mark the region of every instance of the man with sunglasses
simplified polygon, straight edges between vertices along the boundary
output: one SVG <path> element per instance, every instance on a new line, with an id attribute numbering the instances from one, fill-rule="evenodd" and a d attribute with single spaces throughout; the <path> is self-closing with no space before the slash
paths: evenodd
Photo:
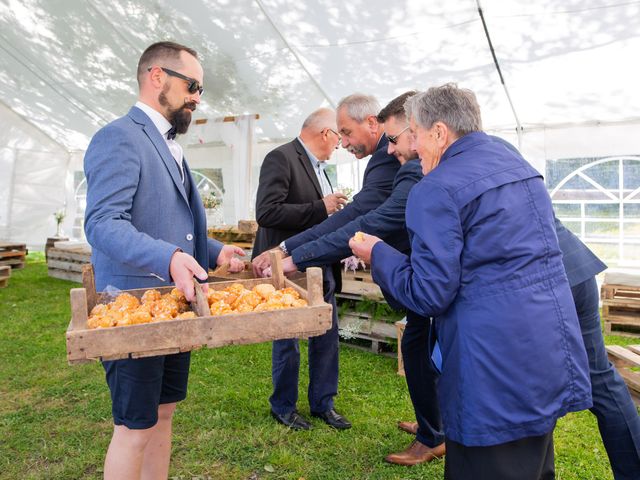
<path id="1" fill-rule="evenodd" d="M 242 250 L 207 239 L 204 208 L 180 146 L 173 138 L 188 130 L 192 113 L 201 100 L 203 71 L 194 50 L 171 42 L 161 42 L 149 46 L 141 56 L 138 66 L 139 100 L 127 115 L 107 125 L 95 134 L 86 152 L 84 164 L 87 181 L 86 235 L 93 248 L 92 259 L 98 292 L 111 285 L 119 289 L 150 288 L 175 284 L 190 301 L 194 296 L 193 278 L 208 279 L 207 268 L 229 263 L 231 271 L 239 271 L 244 265 L 233 254 L 243 254 Z M 167 478 L 170 458 L 172 419 L 177 403 L 186 397 L 190 353 L 103 362 L 111 394 L 114 431 L 105 461 L 104 479 L 141 478 Z"/>

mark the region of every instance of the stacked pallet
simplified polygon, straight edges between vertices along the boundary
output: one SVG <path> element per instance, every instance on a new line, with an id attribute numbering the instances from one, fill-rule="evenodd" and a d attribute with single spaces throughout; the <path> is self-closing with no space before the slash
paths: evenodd
<path id="1" fill-rule="evenodd" d="M 216 227 L 208 228 L 208 237 L 215 239 L 223 243 L 229 243 L 244 249 L 248 250 L 252 249 L 255 241 L 255 231 L 251 231 L 251 228 L 246 226 L 243 224 L 242 230 L 239 228 L 234 226 L 230 227 Z"/>
<path id="2" fill-rule="evenodd" d="M 605 274 L 604 282 L 601 289 L 602 309 L 602 318 L 604 322 L 605 333 L 609 334 L 614 333 L 625 333 L 627 334 L 640 333 L 640 274 L 634 271 L 614 270 L 608 270 Z"/>
<path id="3" fill-rule="evenodd" d="M 25 267 L 26 259 L 28 252 L 25 244 L 12 243 L 4 242 L 0 242 L 0 266 L 9 266 L 14 269 L 21 269 Z"/>
<path id="4" fill-rule="evenodd" d="M 342 272 L 342 284 L 341 295 L 346 298 L 355 299 L 366 299 L 378 301 L 383 301 L 383 295 L 378 285 L 373 282 L 371 274 L 369 271 L 362 271 L 358 270 L 354 272 L 350 270 Z"/>
<path id="5" fill-rule="evenodd" d="M 640 345 L 629 345 L 628 347 L 616 346 L 608 346 L 606 347 L 610 361 L 615 365 L 625 382 L 636 405 L 640 406 L 640 371 L 637 370 L 640 368 Z"/>
<path id="6" fill-rule="evenodd" d="M 11 270 L 12 270 L 10 266 L 0 266 L 0 288 L 4 288 L 8 286 L 9 282 L 9 279 L 11 275 Z"/>
<path id="7" fill-rule="evenodd" d="M 50 277 L 82 283 L 82 269 L 83 265 L 90 264 L 91 248 L 88 243 L 60 241 L 55 243 L 54 247 L 49 249 L 47 256 L 48 274 Z"/>

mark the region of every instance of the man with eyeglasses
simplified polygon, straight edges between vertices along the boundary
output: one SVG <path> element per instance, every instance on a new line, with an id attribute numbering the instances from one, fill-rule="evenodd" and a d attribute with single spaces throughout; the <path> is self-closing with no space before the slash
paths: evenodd
<path id="1" fill-rule="evenodd" d="M 181 147 L 175 140 L 175 135 L 185 133 L 190 125 L 192 113 L 201 101 L 203 70 L 193 49 L 170 42 L 159 42 L 148 47 L 140 58 L 137 71 L 140 98 L 127 115 L 110 123 L 95 134 L 86 152 L 84 166 L 87 180 L 86 235 L 93 248 L 92 259 L 97 290 L 102 292 L 109 284 L 119 289 L 150 288 L 175 284 L 190 301 L 194 296 L 193 277 L 206 282 L 207 268 L 230 263 L 230 271 L 240 271 L 244 264 L 233 255 L 245 255 L 241 250 L 207 238 L 205 211 Z M 114 429 L 104 465 L 104 479 L 143 478 L 167 478 L 170 458 L 172 419 L 177 403 L 186 397 L 190 355 L 187 353 L 103 362 L 111 394 Z"/>
<path id="2" fill-rule="evenodd" d="M 337 147 L 339 141 L 335 111 L 325 108 L 321 108 L 310 114 L 304 122 L 299 136 L 292 141 L 273 150 L 267 154 L 261 167 L 256 200 L 256 219 L 259 225 L 253 250 L 255 256 L 279 244 L 290 236 L 323 221 L 342 207 L 348 198 L 341 193 L 335 193 L 323 168 Z M 300 361 L 299 343 L 297 339 L 274 340 L 272 352 L 272 372 L 273 392 L 270 398 L 271 414 L 276 421 L 294 430 L 308 430 L 312 425 L 297 411 L 299 369 Z M 333 398 L 336 394 L 338 373 L 337 350 L 334 339 L 337 335 L 337 316 L 334 302 L 333 326 L 327 333 L 309 339 L 308 353 L 309 359 L 309 385 L 308 394 L 309 406 L 312 414 L 321 415 L 328 411 L 333 411 Z M 322 274 L 326 301 L 332 303 L 335 284 L 330 265 Z M 338 428 L 347 428 L 351 425 L 343 419 Z"/>

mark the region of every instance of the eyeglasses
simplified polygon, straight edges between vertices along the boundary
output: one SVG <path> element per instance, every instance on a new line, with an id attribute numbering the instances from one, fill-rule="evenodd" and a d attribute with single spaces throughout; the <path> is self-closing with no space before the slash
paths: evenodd
<path id="1" fill-rule="evenodd" d="M 387 138 L 389 142 L 395 145 L 397 144 L 398 138 L 402 133 L 409 129 L 409 126 L 407 126 L 395 136 L 387 135 Z"/>
<path id="2" fill-rule="evenodd" d="M 188 90 L 190 94 L 195 94 L 197 91 L 201 96 L 204 90 L 203 86 L 196 80 L 190 77 L 188 77 L 178 72 L 169 69 L 164 67 L 160 67 L 163 71 L 169 75 L 189 82 L 187 86 Z M 149 67 L 148 69 L 149 73 L 153 67 Z"/>
<path id="3" fill-rule="evenodd" d="M 337 136 L 339 144 L 342 140 L 342 136 L 339 133 L 334 130 L 330 128 L 327 128 L 327 130 L 331 131 L 333 133 Z"/>

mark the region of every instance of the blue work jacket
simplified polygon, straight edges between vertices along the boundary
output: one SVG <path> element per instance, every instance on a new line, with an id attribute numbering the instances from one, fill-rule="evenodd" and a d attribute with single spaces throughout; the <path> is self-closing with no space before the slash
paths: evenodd
<path id="1" fill-rule="evenodd" d="M 589 408 L 592 404 L 587 358 L 555 231 L 551 202 L 540 174 L 519 155 L 480 131 L 463 136 L 445 151 L 438 166 L 412 189 L 407 204 L 406 221 L 411 241 L 411 256 L 407 257 L 380 241 L 372 250 L 372 271 L 374 281 L 407 308 L 422 315 L 435 317 L 438 337 L 443 357 L 439 396 L 446 437 L 467 446 L 489 446 L 547 433 L 554 428 L 556 420 L 568 412 Z"/>

